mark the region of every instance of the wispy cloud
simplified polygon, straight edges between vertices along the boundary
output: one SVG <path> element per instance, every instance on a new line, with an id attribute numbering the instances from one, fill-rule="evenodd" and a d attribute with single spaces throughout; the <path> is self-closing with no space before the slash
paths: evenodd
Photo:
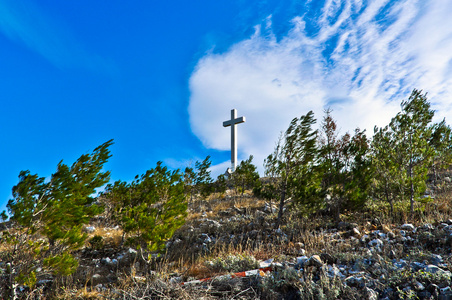
<path id="1" fill-rule="evenodd" d="M 429 91 L 429 97 L 438 111 L 438 116 L 452 120 L 452 3 L 447 0 L 422 1 L 418 0 L 403 0 L 399 1 L 375 0 L 364 6 L 361 0 L 327 0 L 321 9 L 292 19 L 292 26 L 285 36 L 276 38 L 271 31 L 271 27 L 266 29 L 256 26 L 255 35 L 234 45 L 225 53 L 207 53 L 198 63 L 190 79 L 191 94 L 189 107 L 190 121 L 193 131 L 207 147 L 224 150 L 229 149 L 229 131 L 222 128 L 221 123 L 228 118 L 230 109 L 237 108 L 240 115 L 247 116 L 247 123 L 239 125 L 239 151 L 242 158 L 252 154 L 256 157 L 255 163 L 260 166 L 264 158 L 272 151 L 279 132 L 285 129 L 292 118 L 314 110 L 318 119 L 322 118 L 324 108 L 331 106 L 335 117 L 343 131 L 352 131 L 355 127 L 366 128 L 371 135 L 374 125 L 384 126 L 398 110 L 400 101 L 406 98 L 414 87 Z"/>
<path id="2" fill-rule="evenodd" d="M 78 41 L 62 21 L 58 21 L 54 18 L 47 14 L 41 9 L 30 1 L 0 0 L 0 33 L 2 33 L 11 40 L 25 45 L 26 47 L 42 56 L 58 68 L 82 68 L 97 72 L 114 72 L 114 67 L 102 58 L 93 54 L 86 50 L 82 44 Z"/>

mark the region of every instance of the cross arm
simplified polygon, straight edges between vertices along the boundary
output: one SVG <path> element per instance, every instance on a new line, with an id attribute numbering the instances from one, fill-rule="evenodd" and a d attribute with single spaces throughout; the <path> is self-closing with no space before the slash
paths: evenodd
<path id="1" fill-rule="evenodd" d="M 227 127 L 235 124 L 244 123 L 246 121 L 245 117 L 240 117 L 232 120 L 224 121 L 223 123 L 223 127 Z"/>

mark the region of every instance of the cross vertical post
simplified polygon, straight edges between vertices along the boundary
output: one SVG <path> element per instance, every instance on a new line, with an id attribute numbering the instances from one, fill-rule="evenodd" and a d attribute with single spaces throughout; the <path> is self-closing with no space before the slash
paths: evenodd
<path id="1" fill-rule="evenodd" d="M 244 116 L 237 118 L 237 110 L 232 108 L 231 113 L 231 120 L 225 121 L 223 123 L 223 127 L 231 127 L 231 168 L 232 172 L 234 172 L 236 168 L 237 160 L 237 131 L 236 124 L 244 123 L 246 120 Z"/>

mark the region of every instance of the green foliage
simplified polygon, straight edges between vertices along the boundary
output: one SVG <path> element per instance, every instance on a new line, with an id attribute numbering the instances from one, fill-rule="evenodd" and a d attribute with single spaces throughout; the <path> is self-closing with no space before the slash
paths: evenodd
<path id="1" fill-rule="evenodd" d="M 26 274 L 22 273 L 17 276 L 16 279 L 17 282 L 20 282 L 29 287 L 32 288 L 34 287 L 37 281 L 36 273 L 34 270 Z"/>
<path id="2" fill-rule="evenodd" d="M 403 175 L 400 171 L 394 159 L 396 156 L 396 150 L 395 145 L 396 142 L 391 133 L 388 126 L 379 129 L 375 127 L 374 132 L 374 136 L 372 142 L 373 166 L 374 167 L 373 192 L 377 199 L 383 200 L 390 204 L 391 212 L 393 215 L 394 211 L 394 202 L 398 200 L 404 200 L 399 190 L 400 187 L 398 183 L 402 181 L 401 177 Z"/>
<path id="3" fill-rule="evenodd" d="M 0 214 L 0 220 L 1 222 L 5 222 L 8 218 L 8 216 L 5 211 L 2 211 Z"/>
<path id="4" fill-rule="evenodd" d="M 103 237 L 99 235 L 96 235 L 89 240 L 89 244 L 90 244 L 92 249 L 96 249 L 98 250 L 103 248 L 104 246 L 104 244 Z"/>
<path id="5" fill-rule="evenodd" d="M 431 283 L 439 285 L 449 285 L 451 280 L 451 276 L 449 272 L 438 272 L 434 273 L 421 270 L 414 271 L 408 268 L 408 269 L 399 270 L 399 269 L 391 273 L 388 279 L 388 286 L 394 287 L 394 288 L 417 281 L 423 283 L 427 283 L 427 284 Z"/>
<path id="6" fill-rule="evenodd" d="M 432 124 L 432 134 L 428 144 L 432 147 L 434 152 L 432 162 L 429 169 L 430 172 L 433 176 L 434 183 L 436 183 L 438 172 L 447 168 L 451 166 L 452 162 L 452 130 L 450 126 L 445 124 L 445 119 L 439 123 Z"/>
<path id="7" fill-rule="evenodd" d="M 322 125 L 322 134 L 319 140 L 320 147 L 318 168 L 322 178 L 322 188 L 329 198 L 328 207 L 334 212 L 334 216 L 338 219 L 340 214 L 344 208 L 353 209 L 361 208 L 368 198 L 372 173 L 370 155 L 370 146 L 364 131 L 356 129 L 353 137 L 348 132 L 339 138 L 337 131 L 337 126 L 335 121 L 331 115 L 331 110 L 326 110 L 325 116 Z"/>
<path id="8" fill-rule="evenodd" d="M 204 198 L 210 195 L 217 187 L 215 186 L 211 177 L 211 173 L 209 169 L 211 164 L 210 156 L 207 156 L 202 162 L 196 161 L 195 164 L 195 170 L 191 167 L 186 167 L 183 176 L 183 182 L 184 180 L 186 194 L 190 196 L 191 201 L 195 195 L 199 195 Z"/>
<path id="9" fill-rule="evenodd" d="M 13 187 L 13 199 L 9 200 L 7 206 L 12 220 L 16 225 L 16 231 L 8 237 L 7 242 L 17 250 L 11 258 L 12 272 L 20 283 L 33 284 L 40 272 L 50 272 L 57 275 L 68 275 L 74 272 L 78 264 L 71 252 L 81 247 L 88 236 L 82 232 L 83 225 L 88 223 L 92 217 L 102 212 L 102 208 L 96 205 L 93 195 L 97 189 L 109 181 L 110 172 L 101 172 L 110 155 L 108 147 L 112 144 L 111 140 L 98 147 L 90 154 L 84 154 L 70 167 L 60 162 L 57 167 L 57 171 L 51 176 L 50 181 L 46 182 L 44 177 L 40 177 L 36 174 L 32 175 L 29 171 L 21 171 L 19 175 L 19 183 Z"/>
<path id="10" fill-rule="evenodd" d="M 252 256 L 244 254 L 232 255 L 234 254 L 230 254 L 224 257 L 218 257 L 211 261 L 207 261 L 206 264 L 209 267 L 218 272 L 224 271 L 233 272 L 240 272 L 259 268 L 259 262 Z"/>
<path id="11" fill-rule="evenodd" d="M 452 162 L 452 128 L 443 121 L 439 123 L 432 123 L 434 112 L 431 108 L 426 95 L 414 89 L 408 100 L 401 102 L 402 110 L 392 119 L 389 125 L 383 128 L 375 128 L 374 136 L 371 143 L 363 131 L 356 129 L 353 135 L 347 133 L 339 137 L 336 123 L 331 115 L 331 110 L 327 110 L 321 126 L 320 136 L 311 128 L 315 121 L 312 112 L 293 120 L 284 135 L 280 137 L 274 152 L 264 162 L 266 178 L 263 185 L 255 188 L 256 195 L 269 199 L 279 199 L 280 205 L 277 226 L 279 226 L 285 201 L 290 196 L 294 205 L 303 213 L 314 212 L 326 206 L 338 220 L 343 210 L 354 210 L 362 208 L 371 197 L 388 202 L 393 213 L 395 202 L 402 203 L 408 199 L 410 203 L 410 213 L 413 214 L 415 200 L 424 206 L 433 199 L 424 196 L 428 173 L 432 174 L 435 182 L 439 171 L 451 166 Z"/>
<path id="12" fill-rule="evenodd" d="M 206 197 L 211 194 L 213 190 L 213 185 L 212 187 L 213 180 L 211 177 L 211 173 L 209 169 L 211 165 L 211 163 L 210 156 L 208 156 L 201 162 L 197 161 L 195 164 L 196 170 L 197 170 L 195 180 L 195 185 L 197 190 L 200 194 L 202 197 Z"/>
<path id="13" fill-rule="evenodd" d="M 43 266 L 51 271 L 56 274 L 59 274 L 67 276 L 75 272 L 75 271 L 78 266 L 78 261 L 69 253 L 65 252 L 58 255 L 53 255 L 45 258 L 43 262 Z"/>
<path id="14" fill-rule="evenodd" d="M 191 202 L 193 199 L 193 197 L 196 191 L 195 183 L 196 179 L 196 174 L 193 168 L 189 167 L 186 167 L 184 172 L 183 179 L 185 188 L 185 192 L 188 197 L 189 195 Z"/>
<path id="15" fill-rule="evenodd" d="M 217 193 L 224 194 L 227 188 L 227 179 L 225 174 L 220 174 L 217 178 L 213 185 L 214 189 L 215 192 Z"/>
<path id="16" fill-rule="evenodd" d="M 401 103 L 402 110 L 393 118 L 388 126 L 379 129 L 375 128 L 375 134 L 373 142 L 373 154 L 376 171 L 374 184 L 377 197 L 389 201 L 393 211 L 393 202 L 402 200 L 406 198 L 410 199 L 410 214 L 414 213 L 414 202 L 420 199 L 426 189 L 426 181 L 429 170 L 435 165 L 435 158 L 447 157 L 446 163 L 450 158 L 450 145 L 446 145 L 450 140 L 450 128 L 443 123 L 437 124 L 431 124 L 435 112 L 430 109 L 430 105 L 425 94 L 418 90 L 413 90 L 408 100 Z"/>
<path id="17" fill-rule="evenodd" d="M 183 178 L 179 170 L 171 171 L 161 164 L 163 162 L 158 162 L 156 167 L 147 171 L 144 175 L 137 176 L 133 182 L 129 183 L 118 181 L 112 185 L 108 185 L 106 189 L 106 196 L 113 202 L 118 215 L 118 219 L 123 229 L 128 235 L 127 242 L 142 249 L 147 249 L 150 251 L 159 251 L 163 250 L 165 243 L 173 234 L 185 221 L 187 206 Z"/>
<path id="18" fill-rule="evenodd" d="M 243 196 L 245 189 L 253 189 L 259 185 L 259 175 L 257 171 L 257 167 L 252 164 L 253 157 L 251 154 L 248 159 L 241 161 L 232 175 L 232 181 L 237 191 L 239 188 Z"/>
<path id="19" fill-rule="evenodd" d="M 323 274 L 322 273 L 319 280 L 315 281 L 310 279 L 302 282 L 300 285 L 300 294 L 303 299 L 328 300 L 329 299 L 349 299 L 345 295 L 350 292 L 350 288 L 336 276 L 331 278 Z M 358 299 L 354 297 L 350 299 Z M 344 295 L 341 297 L 339 296 Z"/>
<path id="20" fill-rule="evenodd" d="M 298 118 L 294 118 L 283 136 L 279 140 L 273 153 L 267 157 L 264 164 L 265 168 L 266 176 L 272 177 L 269 183 L 273 187 L 265 188 L 266 192 L 276 191 L 279 196 L 279 212 L 276 227 L 280 226 L 286 198 L 292 196 L 295 189 L 298 190 L 296 194 L 300 197 L 311 193 L 316 190 L 315 183 L 313 188 L 310 180 L 313 170 L 314 162 L 316 158 L 317 150 L 316 144 L 317 132 L 312 129 L 312 126 L 315 122 L 314 115 L 312 111 Z M 302 189 L 311 190 L 308 192 Z M 301 180 L 304 184 L 299 184 Z"/>

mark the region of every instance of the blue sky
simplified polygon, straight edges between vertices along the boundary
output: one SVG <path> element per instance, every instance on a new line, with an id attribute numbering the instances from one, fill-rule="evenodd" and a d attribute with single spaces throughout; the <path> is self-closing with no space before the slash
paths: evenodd
<path id="1" fill-rule="evenodd" d="M 363 1 L 359 0 L 285 1 L 206 0 L 186 1 L 106 1 L 0 0 L 0 166 L 0 206 L 4 208 L 20 171 L 25 170 L 47 177 L 53 173 L 59 160 L 71 164 L 82 154 L 113 138 L 112 157 L 105 167 L 112 172 L 112 180 L 129 180 L 151 168 L 160 160 L 172 168 L 182 168 L 211 154 L 214 174 L 222 173 L 229 164 L 230 130 L 222 127 L 222 122 L 228 119 L 232 107 L 247 118 L 247 122 L 239 125 L 239 160 L 254 154 L 254 163 L 262 170 L 263 159 L 272 151 L 279 133 L 286 128 L 291 119 L 312 110 L 320 120 L 324 109 L 330 106 L 343 132 L 364 127 L 371 134 L 374 125 L 384 126 L 398 110 L 400 101 L 406 98 L 414 87 L 427 91 L 439 118 L 452 119 L 452 2 L 448 0 Z"/>

